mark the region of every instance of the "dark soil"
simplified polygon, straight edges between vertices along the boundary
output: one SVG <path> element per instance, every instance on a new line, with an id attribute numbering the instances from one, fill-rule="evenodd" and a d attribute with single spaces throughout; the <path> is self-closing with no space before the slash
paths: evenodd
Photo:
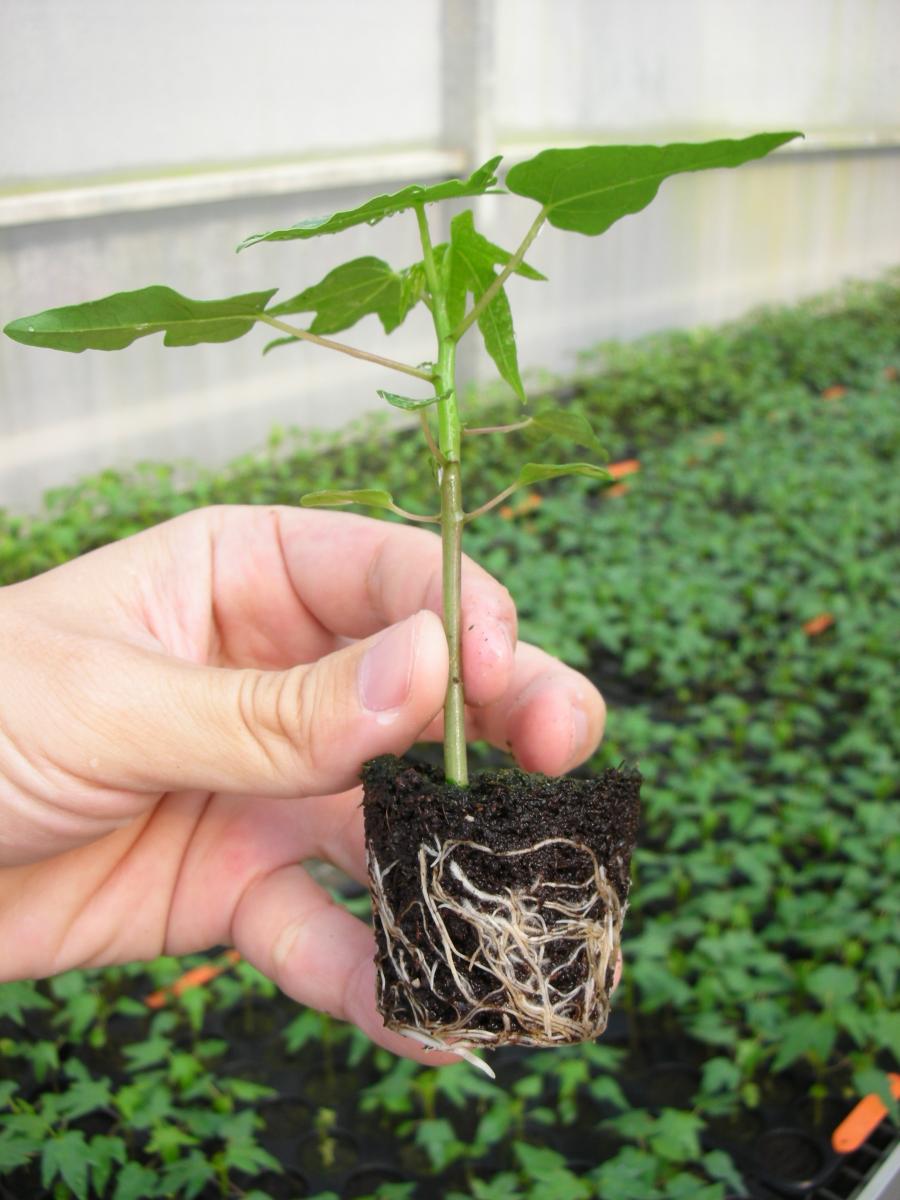
<path id="1" fill-rule="evenodd" d="M 622 906 L 628 898 L 630 861 L 638 831 L 640 776 L 635 769 L 609 769 L 596 779 L 556 778 L 509 769 L 482 772 L 466 788 L 445 784 L 441 768 L 385 755 L 366 764 L 363 770 L 366 837 L 371 859 L 379 865 L 388 906 L 409 944 L 424 948 L 440 940 L 422 900 L 420 851 L 456 843 L 452 860 L 474 887 L 493 896 L 528 893 L 541 905 L 583 892 L 593 870 L 592 853 Z M 447 967 L 440 965 L 433 990 L 421 980 L 416 994 L 435 1030 L 452 1025 L 471 1004 L 462 994 Z M 389 953 L 385 929 L 376 914 L 377 961 L 384 983 L 380 1000 L 383 1015 L 390 1025 L 417 1025 Z M 561 991 L 579 987 L 588 972 L 586 956 L 576 955 L 573 939 L 557 938 L 547 946 L 547 972 Z M 478 939 L 473 926 L 451 911 L 445 917 L 446 927 L 459 953 L 455 961 L 459 972 L 466 973 L 465 960 L 478 951 Z M 481 1000 L 496 990 L 496 978 L 475 967 L 466 976 L 472 992 Z M 475 1016 L 471 1028 L 500 1032 L 499 1017 L 489 1006 Z M 606 904 L 598 894 L 588 914 L 591 920 L 603 921 Z M 612 982 L 614 959 L 601 986 L 608 992 Z M 501 1040 L 516 1041 L 514 1028 Z M 443 883 L 454 886 L 447 870 Z"/>

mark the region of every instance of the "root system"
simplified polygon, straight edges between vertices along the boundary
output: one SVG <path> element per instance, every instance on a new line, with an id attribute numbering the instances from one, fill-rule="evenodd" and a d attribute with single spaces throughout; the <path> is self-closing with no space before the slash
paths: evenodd
<path id="1" fill-rule="evenodd" d="M 377 937 L 379 1004 L 388 1026 L 423 1043 L 460 1051 L 512 1043 L 536 1045 L 574 1043 L 597 1037 L 605 1028 L 609 1012 L 609 996 L 627 900 L 628 862 L 636 828 L 638 776 L 609 771 L 600 781 L 554 780 L 507 771 L 476 781 L 469 789 L 448 789 L 425 769 L 388 759 L 397 788 L 388 796 L 383 787 L 385 768 L 366 772 L 366 812 L 370 877 Z M 616 815 L 626 828 L 611 829 L 608 820 Z"/>

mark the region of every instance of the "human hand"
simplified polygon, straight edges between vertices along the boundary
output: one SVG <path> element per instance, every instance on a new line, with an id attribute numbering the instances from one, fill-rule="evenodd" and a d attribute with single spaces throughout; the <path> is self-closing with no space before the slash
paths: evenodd
<path id="1" fill-rule="evenodd" d="M 300 864 L 309 857 L 329 860 L 363 883 L 366 877 L 358 771 L 362 761 L 381 753 L 402 753 L 416 740 L 439 737 L 448 657 L 440 619 L 440 542 L 431 533 L 350 515 L 282 508 L 226 507 L 198 510 L 0 592 L 0 620 L 5 682 L 0 705 L 0 977 L 20 979 L 231 944 L 294 999 L 357 1023 L 374 1041 L 410 1058 L 424 1055 L 412 1042 L 385 1030 L 374 1006 L 374 944 L 371 929 L 336 905 Z M 469 560 L 463 568 L 463 655 L 469 735 L 510 749 L 526 769 L 561 774 L 591 754 L 602 732 L 604 703 L 587 679 L 533 647 L 516 643 L 515 609 L 506 590 Z"/>

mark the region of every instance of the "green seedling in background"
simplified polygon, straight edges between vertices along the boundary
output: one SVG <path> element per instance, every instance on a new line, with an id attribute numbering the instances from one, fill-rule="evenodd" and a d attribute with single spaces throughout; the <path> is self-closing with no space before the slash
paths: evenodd
<path id="1" fill-rule="evenodd" d="M 276 288 L 210 301 L 195 301 L 159 284 L 11 321 L 4 332 L 24 344 L 74 352 L 123 349 L 139 338 L 162 331 L 167 347 L 232 341 L 261 323 L 280 333 L 265 349 L 304 340 L 394 371 L 425 385 L 423 396 L 409 397 L 382 390 L 378 394 L 390 405 L 417 414 L 440 490 L 440 513 L 416 515 L 397 506 L 389 492 L 373 487 L 313 492 L 300 500 L 306 506 L 338 507 L 353 504 L 388 510 L 411 520 L 439 525 L 443 544 L 443 616 L 450 657 L 444 728 L 445 775 L 448 782 L 465 785 L 468 781 L 461 660 L 460 581 L 462 533 L 466 523 L 497 506 L 516 489 L 567 474 L 608 481 L 607 471 L 591 462 L 525 463 L 505 490 L 472 510 L 464 509 L 462 469 L 464 437 L 508 432 L 530 426 L 538 433 L 562 436 L 597 453 L 600 448 L 587 420 L 570 411 L 549 409 L 506 426 L 483 429 L 465 428 L 458 403 L 456 357 L 459 341 L 476 325 L 501 377 L 525 403 L 509 301 L 504 286 L 512 274 L 535 281 L 544 279 L 524 258 L 543 225 L 596 237 L 623 217 L 647 207 L 665 179 L 675 174 L 736 166 L 764 156 L 800 134 L 788 132 L 695 144 L 547 149 L 507 171 L 505 190 L 534 201 L 540 208 L 517 248 L 509 253 L 477 232 L 471 210 L 462 211 L 449 222 L 449 241 L 433 244 L 426 207 L 497 192 L 499 156 L 484 164 L 466 180 L 450 180 L 431 186 L 410 185 L 395 193 L 376 197 L 356 208 L 249 237 L 240 246 L 320 237 L 407 211 L 417 221 L 423 259 L 398 272 L 379 258 L 364 256 L 338 266 L 316 284 L 279 303 L 272 303 Z M 388 334 L 421 302 L 432 315 L 436 341 L 433 361 L 412 366 L 331 339 L 367 315 L 376 314 Z M 283 318 L 314 312 L 309 328 L 299 328 Z"/>

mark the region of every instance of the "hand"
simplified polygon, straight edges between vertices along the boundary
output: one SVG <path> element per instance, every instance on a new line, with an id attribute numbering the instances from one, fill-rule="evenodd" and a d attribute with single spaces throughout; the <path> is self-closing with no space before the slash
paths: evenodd
<path id="1" fill-rule="evenodd" d="M 294 999 L 357 1023 L 371 1038 L 401 1055 L 424 1057 L 412 1043 L 385 1030 L 374 1006 L 374 945 L 371 930 L 336 904 L 299 864 L 310 857 L 329 860 L 363 883 L 366 877 L 358 771 L 362 761 L 381 753 L 402 753 L 416 740 L 439 737 L 448 653 L 440 621 L 440 541 L 431 533 L 350 515 L 278 508 L 221 507 L 191 513 L 0 592 L 0 636 L 5 667 L 0 712 L 0 976 L 20 979 L 231 944 Z M 588 680 L 533 647 L 516 644 L 516 613 L 507 591 L 469 560 L 463 568 L 464 669 L 470 735 L 510 749 L 525 768 L 560 774 L 593 753 L 602 731 L 604 703 Z"/>

